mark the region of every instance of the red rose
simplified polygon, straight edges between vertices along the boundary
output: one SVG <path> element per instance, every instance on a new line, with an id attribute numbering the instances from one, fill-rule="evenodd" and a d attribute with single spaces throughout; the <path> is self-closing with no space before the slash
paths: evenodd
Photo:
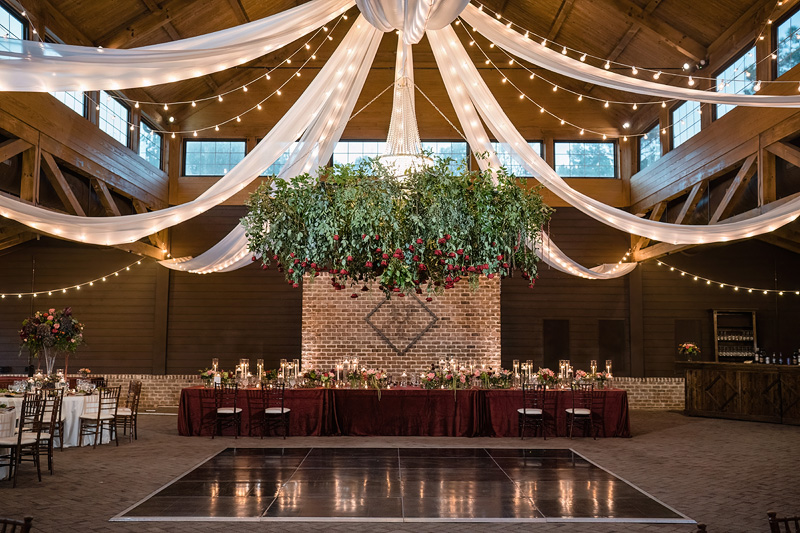
<path id="1" fill-rule="evenodd" d="M 423 244 L 423 239 L 419 238 L 417 238 L 416 241 L 417 244 Z"/>
<path id="2" fill-rule="evenodd" d="M 509 264 L 505 262 L 502 265 L 503 268 L 509 268 Z"/>
<path id="3" fill-rule="evenodd" d="M 457 282 L 461 281 L 461 277 L 460 276 L 456 276 L 454 280 L 454 282 Z"/>
<path id="4" fill-rule="evenodd" d="M 294 262 L 294 264 L 296 264 L 300 263 L 300 259 L 295 259 Z"/>
<path id="5" fill-rule="evenodd" d="M 370 261 L 367 261 L 365 264 L 366 267 L 371 268 L 373 265 L 374 264 Z"/>
<path id="6" fill-rule="evenodd" d="M 365 240 L 367 236 L 366 235 L 366 234 L 362 234 L 362 241 L 364 238 Z"/>
<path id="7" fill-rule="evenodd" d="M 465 260 L 469 260 L 470 258 L 470 256 L 468 255 L 466 255 L 464 256 Z"/>
<path id="8" fill-rule="evenodd" d="M 286 271 L 290 274 L 294 273 L 294 269 L 290 268 Z"/>
<path id="9" fill-rule="evenodd" d="M 431 302 L 432 300 L 432 298 L 431 297 L 427 297 L 426 300 L 426 302 Z"/>
<path id="10" fill-rule="evenodd" d="M 474 266 L 471 266 L 467 268 L 467 271 L 470 272 L 475 272 L 476 270 Z"/>
<path id="11" fill-rule="evenodd" d="M 393 288 L 393 290 L 392 288 L 393 292 L 400 292 L 400 288 Z"/>
<path id="12" fill-rule="evenodd" d="M 251 259 L 251 261 L 254 261 L 252 262 L 256 261 L 256 257 L 254 256 L 252 256 Z"/>
<path id="13" fill-rule="evenodd" d="M 347 271 L 345 269 L 341 269 L 340 272 L 341 275 L 347 275 Z"/>
<path id="14" fill-rule="evenodd" d="M 452 258 L 456 256 L 456 254 L 452 252 L 450 252 L 449 254 L 448 252 L 448 257 L 451 257 Z"/>
<path id="15" fill-rule="evenodd" d="M 382 251 L 382 249 L 381 248 L 377 248 L 376 251 L 376 253 L 380 254 Z"/>
<path id="16" fill-rule="evenodd" d="M 336 234 L 333 237 L 334 242 L 339 240 L 339 236 L 340 235 Z"/>
<path id="17" fill-rule="evenodd" d="M 354 293 L 349 297 L 354 298 L 358 298 L 358 295 L 355 293 Z"/>
<path id="18" fill-rule="evenodd" d="M 292 286 L 294 288 L 298 288 L 299 286 L 299 284 L 297 283 L 293 283 Z"/>
<path id="19" fill-rule="evenodd" d="M 492 279 L 494 278 L 494 274 L 492 273 L 488 274 L 487 277 L 488 279 Z"/>
<path id="20" fill-rule="evenodd" d="M 450 240 L 451 239 L 451 235 L 447 234 L 446 233 L 445 238 L 446 240 Z"/>
<path id="21" fill-rule="evenodd" d="M 312 262 L 310 265 L 312 269 L 313 268 L 316 269 L 317 267 L 316 263 Z"/>
<path id="22" fill-rule="evenodd" d="M 268 265 L 267 264 L 263 264 L 262 267 L 263 270 L 267 270 L 268 269 Z"/>
<path id="23" fill-rule="evenodd" d="M 388 264 L 386 260 L 382 260 L 384 261 L 381 261 L 381 266 L 387 266 L 387 264 Z"/>
<path id="24" fill-rule="evenodd" d="M 496 257 L 498 261 L 501 261 L 503 259 L 503 255 L 497 255 L 497 257 Z"/>
<path id="25" fill-rule="evenodd" d="M 274 255 L 273 258 L 273 260 L 277 261 L 278 260 L 278 256 L 276 255 Z"/>
<path id="26" fill-rule="evenodd" d="M 464 250 L 462 249 L 458 249 L 456 252 L 457 254 L 462 255 L 464 254 Z"/>
<path id="27" fill-rule="evenodd" d="M 440 259 L 440 264 L 445 264 L 446 260 L 445 262 L 445 259 Z"/>
<path id="28" fill-rule="evenodd" d="M 434 251 L 434 255 L 439 256 L 443 255 L 442 254 L 442 251 L 438 249 Z"/>
<path id="29" fill-rule="evenodd" d="M 412 258 L 413 261 L 418 262 L 420 259 L 418 255 L 414 255 Z"/>
<path id="30" fill-rule="evenodd" d="M 439 245 L 444 244 L 446 243 L 446 239 L 445 238 L 441 238 L 437 241 Z"/>
<path id="31" fill-rule="evenodd" d="M 379 238 L 379 235 L 375 235 L 375 240 L 379 240 L 380 236 Z"/>
<path id="32" fill-rule="evenodd" d="M 306 263 L 305 261 L 301 263 L 301 265 L 304 269 L 307 265 L 307 261 Z"/>
<path id="33" fill-rule="evenodd" d="M 353 259 L 353 257 L 349 255 L 348 257 L 347 255 L 347 261 L 352 261 Z"/>
<path id="34" fill-rule="evenodd" d="M 295 253 L 293 252 L 292 252 L 289 254 L 291 258 L 294 258 L 295 257 Z"/>
<path id="35" fill-rule="evenodd" d="M 382 259 L 388 259 L 389 257 L 389 255 L 385 253 L 383 254 L 382 255 Z"/>
<path id="36" fill-rule="evenodd" d="M 494 246 L 492 247 L 496 246 L 496 242 L 493 241 L 491 244 L 491 246 Z"/>

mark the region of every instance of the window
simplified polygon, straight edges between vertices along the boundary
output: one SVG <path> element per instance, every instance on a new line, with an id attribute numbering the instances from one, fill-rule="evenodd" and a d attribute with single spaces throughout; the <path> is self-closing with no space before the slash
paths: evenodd
<path id="1" fill-rule="evenodd" d="M 284 152 L 281 156 L 260 175 L 263 176 L 277 176 L 285 164 L 288 162 L 291 152 L 297 147 L 298 143 L 296 140 L 289 149 Z M 298 164 L 298 168 L 302 168 L 302 166 Z"/>
<path id="2" fill-rule="evenodd" d="M 792 16 L 788 18 L 777 27 L 776 35 L 777 49 L 777 75 L 781 76 L 800 62 L 800 12 L 795 12 Z"/>
<path id="3" fill-rule="evenodd" d="M 58 91 L 49 93 L 68 107 L 81 116 L 85 116 L 85 105 L 84 94 L 79 91 Z"/>
<path id="4" fill-rule="evenodd" d="M 698 102 L 688 101 L 672 110 L 672 125 L 673 149 L 679 146 L 693 136 L 700 132 L 701 124 L 700 104 Z"/>
<path id="5" fill-rule="evenodd" d="M 717 91 L 722 93 L 751 95 L 755 94 L 756 68 L 756 62 L 755 57 L 756 53 L 755 46 L 738 58 L 722 72 L 717 76 L 716 81 Z M 735 107 L 730 105 L 722 104 L 716 104 L 716 118 L 719 118 Z"/>
<path id="6" fill-rule="evenodd" d="M 339 141 L 335 147 L 332 157 L 332 161 L 334 165 L 341 164 L 353 164 L 365 158 L 374 158 L 383 155 L 386 143 L 379 141 Z"/>
<path id="7" fill-rule="evenodd" d="M 100 95 L 98 125 L 100 129 L 108 134 L 122 144 L 128 146 L 128 137 L 130 117 L 130 109 L 116 100 L 110 94 L 105 91 L 100 91 Z"/>
<path id="8" fill-rule="evenodd" d="M 612 142 L 555 142 L 554 146 L 555 156 L 555 170 L 562 177 L 605 178 L 616 178 L 616 145 Z"/>
<path id="9" fill-rule="evenodd" d="M 184 176 L 223 176 L 245 157 L 245 141 L 220 141 L 216 140 L 202 141 L 187 140 L 185 143 Z"/>
<path id="10" fill-rule="evenodd" d="M 430 141 L 428 142 L 422 141 L 422 148 L 424 152 L 430 152 L 433 157 L 450 158 L 454 161 L 450 163 L 449 167 L 452 172 L 456 173 L 462 165 L 468 167 L 469 163 L 469 151 L 467 142 L 442 142 Z"/>
<path id="11" fill-rule="evenodd" d="M 154 166 L 160 169 L 162 161 L 162 145 L 163 137 L 161 133 L 155 131 L 142 120 L 140 123 L 139 150 L 139 155 Z"/>
<path id="12" fill-rule="evenodd" d="M 500 162 L 506 169 L 508 173 L 512 174 L 517 177 L 532 177 L 532 176 L 525 166 L 517 162 L 509 149 L 507 144 L 496 142 L 492 142 L 492 147 L 495 151 Z M 543 146 L 541 142 L 535 141 L 537 142 L 527 142 L 541 158 L 543 151 Z"/>
<path id="13" fill-rule="evenodd" d="M 0 2 L 0 37 L 22 40 L 26 37 L 26 27 L 23 19 L 15 12 L 7 8 Z"/>
<path id="14" fill-rule="evenodd" d="M 660 138 L 659 124 L 657 122 L 654 127 L 639 138 L 639 171 L 643 170 L 659 159 L 662 154 L 662 150 Z"/>

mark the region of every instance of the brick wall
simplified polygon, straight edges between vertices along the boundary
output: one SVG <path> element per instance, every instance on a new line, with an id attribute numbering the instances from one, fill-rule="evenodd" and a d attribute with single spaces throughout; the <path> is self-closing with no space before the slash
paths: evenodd
<path id="1" fill-rule="evenodd" d="M 667 378 L 646 378 L 618 377 L 613 380 L 613 387 L 624 389 L 628 392 L 629 407 L 633 409 L 654 410 L 683 410 L 685 405 L 684 384 L 684 378 L 679 377 Z"/>
<path id="2" fill-rule="evenodd" d="M 123 402 L 130 380 L 142 380 L 142 391 L 140 399 L 140 411 L 147 409 L 154 409 L 159 406 L 178 406 L 181 390 L 187 387 L 202 385 L 202 381 L 198 375 L 160 375 L 138 374 L 105 374 L 107 386 L 122 386 L 121 398 Z"/>
<path id="3" fill-rule="evenodd" d="M 371 367 L 384 368 L 392 374 L 423 369 L 442 358 L 473 359 L 489 366 L 498 366 L 500 362 L 500 279 L 482 279 L 478 290 L 473 293 L 465 280 L 426 303 L 424 294 L 418 299 L 409 295 L 402 297 L 395 295 L 388 301 L 378 288 L 363 293 L 358 286 L 351 290 L 335 290 L 331 287 L 329 275 L 324 274 L 310 282 L 306 280 L 303 285 L 302 328 L 302 363 L 321 369 L 332 369 L 340 360 L 358 357 L 361 364 Z M 364 319 L 380 302 L 385 302 L 370 318 L 371 322 L 381 329 L 389 340 L 402 351 L 432 319 L 421 303 L 438 317 L 438 321 L 403 354 L 398 353 Z M 359 298 L 351 297 L 355 293 Z"/>

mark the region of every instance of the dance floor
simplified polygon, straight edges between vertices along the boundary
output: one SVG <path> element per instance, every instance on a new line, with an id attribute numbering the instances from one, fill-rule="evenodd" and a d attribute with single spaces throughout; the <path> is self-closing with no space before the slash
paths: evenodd
<path id="1" fill-rule="evenodd" d="M 364 448 L 227 448 L 111 520 L 118 521 L 192 520 L 309 521 L 520 521 L 543 522 L 580 521 L 668 523 L 694 523 L 690 519 L 569 449 Z"/>

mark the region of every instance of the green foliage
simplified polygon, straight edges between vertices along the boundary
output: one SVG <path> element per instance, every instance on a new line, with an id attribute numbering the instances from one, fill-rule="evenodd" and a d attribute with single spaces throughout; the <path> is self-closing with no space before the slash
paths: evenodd
<path id="1" fill-rule="evenodd" d="M 376 281 L 386 294 L 430 293 L 452 288 L 456 282 L 466 279 L 476 288 L 480 276 L 506 275 L 518 267 L 526 278 L 536 278 L 538 258 L 532 248 L 539 241 L 541 229 L 552 213 L 537 191 L 523 189 L 503 168 L 495 173 L 461 170 L 455 174 L 449 169 L 449 159 L 436 159 L 435 164 L 423 171 L 396 178 L 374 158 L 355 164 L 320 169 L 320 179 L 305 174 L 288 181 L 267 179 L 251 196 L 248 203 L 249 212 L 243 219 L 252 252 L 261 255 L 265 268 L 274 261 L 285 271 L 287 280 L 296 288 L 305 274 L 317 275 L 322 271 L 331 271 L 333 286 L 339 290 L 358 284 L 366 291 L 370 282 Z"/>

